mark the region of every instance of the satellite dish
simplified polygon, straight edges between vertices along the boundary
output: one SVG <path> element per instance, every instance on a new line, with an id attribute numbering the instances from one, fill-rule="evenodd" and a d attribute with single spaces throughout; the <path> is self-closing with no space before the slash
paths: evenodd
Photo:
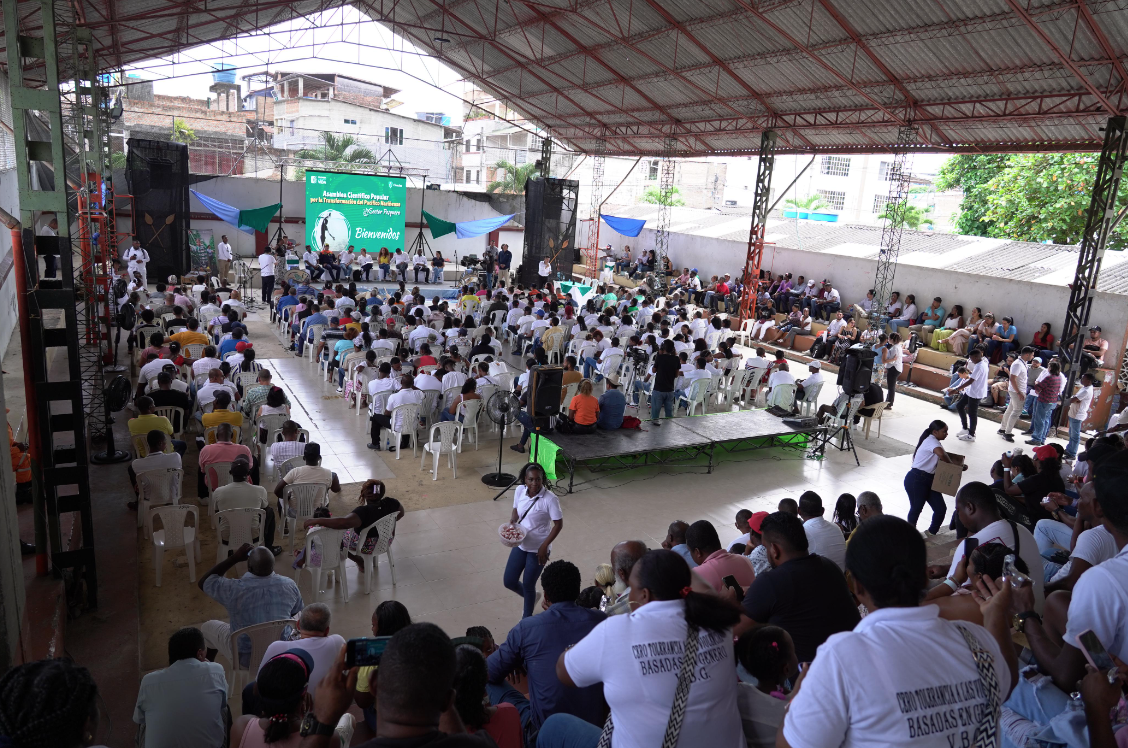
<path id="1" fill-rule="evenodd" d="M 129 401 L 132 390 L 129 379 L 121 375 L 117 375 L 104 390 L 106 433 L 106 450 L 92 455 L 90 461 L 96 464 L 105 464 L 125 462 L 131 459 L 131 453 L 117 449 L 114 442 L 112 413 L 120 411 L 125 408 Z"/>
<path id="2" fill-rule="evenodd" d="M 513 484 L 516 479 L 514 475 L 502 472 L 502 451 L 506 427 L 516 421 L 517 414 L 521 407 L 519 401 L 511 392 L 504 390 L 498 390 L 490 397 L 485 406 L 485 411 L 488 418 L 500 427 L 498 462 L 497 472 L 487 474 L 481 479 L 484 484 L 497 488 L 505 488 Z"/>

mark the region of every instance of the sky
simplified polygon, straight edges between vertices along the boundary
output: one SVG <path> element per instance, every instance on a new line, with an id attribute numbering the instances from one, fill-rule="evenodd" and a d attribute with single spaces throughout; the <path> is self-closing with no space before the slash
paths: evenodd
<path id="1" fill-rule="evenodd" d="M 284 70 L 311 73 L 341 73 L 402 90 L 393 98 L 404 103 L 395 112 L 412 116 L 417 112 L 443 112 L 451 117 L 452 125 L 461 123 L 463 111 L 462 97 L 469 90 L 459 74 L 433 58 L 429 57 L 352 7 L 344 6 L 326 12 L 272 27 L 260 34 L 242 35 L 236 38 L 192 48 L 178 54 L 129 66 L 126 72 L 154 82 L 155 94 L 186 96 L 202 99 L 208 97 L 214 68 L 221 62 L 236 66 L 236 80 L 247 89 L 241 75 L 266 70 Z"/>

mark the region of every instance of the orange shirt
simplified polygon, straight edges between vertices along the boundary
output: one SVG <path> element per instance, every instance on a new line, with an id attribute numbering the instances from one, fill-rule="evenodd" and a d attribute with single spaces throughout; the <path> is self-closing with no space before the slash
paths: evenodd
<path id="1" fill-rule="evenodd" d="M 591 395 L 577 394 L 572 399 L 569 405 L 569 409 L 575 411 L 575 422 L 580 425 L 592 425 L 596 422 L 599 410 L 599 404 L 598 399 Z"/>

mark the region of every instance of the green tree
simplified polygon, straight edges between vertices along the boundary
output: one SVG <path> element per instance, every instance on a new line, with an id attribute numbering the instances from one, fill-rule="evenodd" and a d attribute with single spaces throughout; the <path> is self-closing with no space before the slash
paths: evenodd
<path id="1" fill-rule="evenodd" d="M 929 206 L 923 209 L 917 206 L 911 205 L 907 205 L 903 216 L 901 219 L 902 226 L 915 230 L 919 228 L 923 225 L 927 225 L 930 229 L 934 227 L 934 222 L 932 216 L 933 207 Z M 878 218 L 882 220 L 895 220 L 891 213 L 891 204 L 887 203 Z"/>
<path id="2" fill-rule="evenodd" d="M 682 206 L 686 203 L 679 197 L 680 191 L 678 187 L 673 186 L 665 196 L 658 187 L 651 186 L 647 188 L 639 198 L 639 202 L 643 203 L 673 206 Z"/>
<path id="3" fill-rule="evenodd" d="M 1007 167 L 988 183 L 987 217 L 992 223 L 990 236 L 1015 240 L 1036 242 L 1049 241 L 1060 244 L 1078 244 L 1082 238 L 1097 168 L 1097 156 L 1093 154 L 1027 154 L 1010 156 Z M 1128 227 L 1122 222 L 1109 239 L 1109 249 L 1123 249 L 1128 246 Z M 1128 196 L 1128 184 L 1122 182 L 1117 204 L 1123 205 Z"/>
<path id="4" fill-rule="evenodd" d="M 127 154 L 121 151 L 111 151 L 111 167 L 114 169 L 123 169 L 127 168 L 128 159 L 127 158 Z"/>
<path id="5" fill-rule="evenodd" d="M 784 200 L 784 204 L 800 210 L 809 211 L 818 210 L 827 207 L 827 204 L 821 195 L 814 193 L 801 198 L 789 198 Z"/>
<path id="6" fill-rule="evenodd" d="M 994 236 L 990 233 L 992 221 L 987 218 L 989 190 L 987 184 L 1005 169 L 1010 156 L 1002 154 L 983 154 L 979 155 L 958 155 L 946 160 L 939 171 L 936 187 L 939 191 L 962 189 L 963 196 L 958 217 L 955 222 L 955 232 L 962 234 L 981 236 Z"/>
<path id="7" fill-rule="evenodd" d="M 317 161 L 356 164 L 372 164 L 376 162 L 375 154 L 367 147 L 360 145 L 352 135 L 339 135 L 329 132 L 323 132 L 319 135 L 321 143 L 317 148 L 300 150 L 297 154 L 297 158 Z"/>
<path id="8" fill-rule="evenodd" d="M 197 139 L 194 130 L 188 126 L 185 120 L 179 117 L 174 119 L 171 140 L 178 143 L 189 144 L 193 142 Z"/>
<path id="9" fill-rule="evenodd" d="M 515 165 L 505 160 L 499 160 L 494 165 L 495 170 L 502 173 L 501 179 L 491 182 L 487 186 L 487 193 L 493 193 L 497 192 L 515 194 L 522 194 L 528 179 L 540 173 L 534 161 L 520 165 Z"/>

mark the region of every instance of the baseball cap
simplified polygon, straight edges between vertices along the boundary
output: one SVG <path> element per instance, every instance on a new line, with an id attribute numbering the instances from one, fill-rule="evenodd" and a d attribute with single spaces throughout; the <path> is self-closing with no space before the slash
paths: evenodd
<path id="1" fill-rule="evenodd" d="M 821 369 L 821 361 L 817 360 L 813 360 L 807 365 L 811 368 L 817 369 Z"/>
<path id="2" fill-rule="evenodd" d="M 1093 331 L 1102 332 L 1102 328 L 1099 326 L 1093 326 L 1089 328 L 1088 328 L 1090 332 Z"/>
<path id="3" fill-rule="evenodd" d="M 545 316 L 545 311 L 542 309 L 538 309 L 535 311 L 535 315 L 541 317 Z"/>
<path id="4" fill-rule="evenodd" d="M 363 318 L 360 312 L 355 310 L 351 313 L 351 317 L 355 320 L 359 320 Z"/>
<path id="5" fill-rule="evenodd" d="M 763 521 L 769 516 L 769 513 L 765 511 L 761 511 L 753 513 L 748 522 L 751 529 L 758 534 L 760 534 Z"/>
<path id="6" fill-rule="evenodd" d="M 1054 447 L 1048 444 L 1046 445 L 1039 446 L 1032 450 L 1034 457 L 1041 460 L 1056 458 L 1058 454 Z"/>
<path id="7" fill-rule="evenodd" d="M 817 282 L 813 279 L 809 279 L 807 285 L 810 286 L 814 286 L 816 283 Z"/>
<path id="8" fill-rule="evenodd" d="M 237 352 L 242 352 L 253 347 L 252 343 L 245 341 L 241 341 L 236 344 L 235 348 Z"/>

